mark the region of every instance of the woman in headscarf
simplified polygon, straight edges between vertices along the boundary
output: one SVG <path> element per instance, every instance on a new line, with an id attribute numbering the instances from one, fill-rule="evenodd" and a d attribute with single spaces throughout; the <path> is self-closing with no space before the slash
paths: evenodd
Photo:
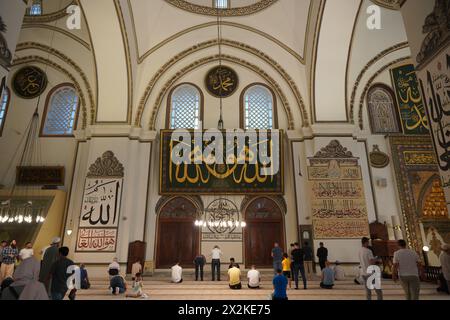
<path id="1" fill-rule="evenodd" d="M 13 276 L 14 282 L 9 287 L 4 289 L 2 293 L 2 300 L 48 300 L 48 296 L 43 284 L 39 282 L 40 262 L 33 257 L 31 257 L 24 260 L 17 268 Z"/>

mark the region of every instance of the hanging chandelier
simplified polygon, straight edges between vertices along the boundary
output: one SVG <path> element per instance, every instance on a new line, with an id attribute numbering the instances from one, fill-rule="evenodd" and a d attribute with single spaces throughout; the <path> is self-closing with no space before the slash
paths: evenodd
<path id="1" fill-rule="evenodd" d="M 199 211 L 198 219 L 194 222 L 195 226 L 203 228 L 208 228 L 211 232 L 220 234 L 233 232 L 237 228 L 245 228 L 247 225 L 245 221 L 241 219 L 241 215 L 239 211 L 234 203 L 228 199 L 223 198 L 219 198 L 214 200 L 209 204 L 207 208 L 200 212 Z"/>

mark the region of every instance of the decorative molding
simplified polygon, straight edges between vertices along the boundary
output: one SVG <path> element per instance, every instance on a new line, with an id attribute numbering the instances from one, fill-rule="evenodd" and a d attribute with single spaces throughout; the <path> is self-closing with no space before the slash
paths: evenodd
<path id="1" fill-rule="evenodd" d="M 240 210 L 243 214 L 247 210 L 248 206 L 255 201 L 262 198 L 266 198 L 270 200 L 275 202 L 280 209 L 283 214 L 287 214 L 287 205 L 285 200 L 283 196 L 280 195 L 267 197 L 265 196 L 258 196 L 246 195 L 242 201 L 241 203 Z"/>
<path id="2" fill-rule="evenodd" d="M 189 200 L 197 209 L 197 211 L 202 212 L 204 211 L 204 206 L 202 198 L 200 196 L 190 195 L 188 196 L 162 196 L 158 201 L 155 207 L 155 214 L 158 215 L 166 204 L 178 198 L 183 198 Z"/>
<path id="3" fill-rule="evenodd" d="M 89 168 L 87 176 L 88 178 L 105 177 L 119 177 L 124 178 L 124 167 L 115 156 L 112 151 L 106 151 L 103 155 L 96 160 Z"/>
<path id="4" fill-rule="evenodd" d="M 84 47 L 90 51 L 91 51 L 91 45 L 82 39 L 76 36 L 72 33 L 60 28 L 50 25 L 32 23 L 34 24 L 26 24 L 22 26 L 22 30 L 27 29 L 38 28 L 51 30 L 51 31 L 60 33 L 68 37 L 84 46 Z"/>
<path id="5" fill-rule="evenodd" d="M 65 17 L 68 15 L 67 10 L 68 7 L 76 4 L 74 0 L 71 3 L 64 8 L 55 12 L 47 14 L 39 15 L 25 15 L 24 20 L 23 19 L 24 24 L 33 23 L 46 23 L 55 21 Z"/>
<path id="6" fill-rule="evenodd" d="M 421 68 L 430 61 L 445 47 L 450 44 L 450 1 L 446 0 L 435 0 L 434 10 L 426 18 L 423 28 L 423 32 L 426 36 L 422 43 L 420 51 L 416 58 L 418 65 L 417 69 Z"/>
<path id="7" fill-rule="evenodd" d="M 180 9 L 191 12 L 197 14 L 215 16 L 219 15 L 225 17 L 250 15 L 256 13 L 265 9 L 277 2 L 279 0 L 261 0 L 251 5 L 243 7 L 239 7 L 224 9 L 218 9 L 211 6 L 211 7 L 199 5 L 183 0 L 164 0 L 168 3 Z"/>
<path id="8" fill-rule="evenodd" d="M 363 112 L 364 100 L 374 80 L 383 72 L 387 69 L 394 65 L 408 60 L 412 57 L 408 56 L 406 57 L 400 58 L 393 61 L 392 61 L 386 65 L 385 65 L 380 69 L 370 78 L 365 87 L 360 99 L 358 115 L 359 125 L 360 129 L 362 130 L 364 129 Z"/>
<path id="9" fill-rule="evenodd" d="M 406 1 L 407 0 L 370 0 L 374 3 L 385 8 L 393 10 L 400 10 L 400 9 Z"/>
<path id="10" fill-rule="evenodd" d="M 17 45 L 16 52 L 28 49 L 33 49 L 40 50 L 53 55 L 59 58 L 64 61 L 77 71 L 80 76 L 81 77 L 88 92 L 89 102 L 91 106 L 91 122 L 92 124 L 94 119 L 93 116 L 97 109 L 93 95 L 92 89 L 86 74 L 84 72 L 79 65 L 75 63 L 72 59 L 63 53 L 57 50 L 46 45 L 34 42 L 25 42 Z"/>
<path id="11" fill-rule="evenodd" d="M 53 68 L 69 77 L 73 83 L 75 87 L 80 98 L 83 118 L 82 119 L 82 129 L 85 129 L 87 125 L 87 119 L 86 100 L 83 92 L 78 82 L 74 76 L 68 71 L 64 68 L 58 64 L 52 61 L 45 58 L 39 56 L 33 55 L 32 56 L 28 56 L 16 59 L 13 62 L 13 66 L 17 66 L 22 64 L 35 63 L 39 63 L 44 64 Z M 91 109 L 91 113 L 96 112 Z"/>
<path id="12" fill-rule="evenodd" d="M 353 87 L 353 88 L 350 101 L 350 120 L 353 125 L 354 123 L 354 107 L 357 90 L 362 79 L 365 74 L 371 66 L 372 66 L 378 61 L 389 54 L 396 51 L 401 49 L 406 48 L 409 46 L 409 42 L 402 42 L 386 49 L 381 52 L 368 62 L 359 74 Z"/>
<path id="13" fill-rule="evenodd" d="M 345 158 L 354 158 L 353 154 L 346 148 L 342 146 L 340 142 L 337 140 L 332 140 L 327 146 L 323 148 L 315 154 L 313 158 L 323 158 L 327 159 L 330 158 L 334 159 Z"/>
<path id="14" fill-rule="evenodd" d="M 259 50 L 245 44 L 235 41 L 223 39 L 221 44 L 228 46 L 244 50 L 262 59 L 272 66 L 285 80 L 289 85 L 296 99 L 302 115 L 302 127 L 309 127 L 309 119 L 303 99 L 299 90 L 295 82 L 279 64 L 273 59 Z M 162 66 L 156 73 L 147 86 L 143 96 L 140 101 L 136 117 L 134 122 L 135 126 L 140 127 L 142 121 L 143 111 L 153 89 L 158 81 L 168 70 L 182 59 L 198 51 L 217 45 L 218 41 L 215 39 L 198 44 L 187 49 L 176 55 Z M 292 115 L 289 104 L 284 103 L 289 121 L 289 128 L 295 128 Z M 281 99 L 284 96 L 286 103 L 288 99 L 283 95 L 280 95 Z M 277 93 L 282 93 L 281 88 L 278 88 Z M 254 65 L 255 68 L 259 69 L 262 73 L 266 74 L 266 73 Z M 276 83 L 272 78 L 271 84 Z"/>

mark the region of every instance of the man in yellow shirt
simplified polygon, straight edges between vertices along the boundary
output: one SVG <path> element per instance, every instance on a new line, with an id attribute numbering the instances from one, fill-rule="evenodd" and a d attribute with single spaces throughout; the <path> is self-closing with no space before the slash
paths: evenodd
<path id="1" fill-rule="evenodd" d="M 231 267 L 228 271 L 229 279 L 229 285 L 230 289 L 234 289 L 235 290 L 240 289 L 242 288 L 240 276 L 241 276 L 241 272 L 239 268 L 238 269 L 237 264 L 233 264 L 232 269 Z"/>
<path id="2" fill-rule="evenodd" d="M 282 263 L 282 267 L 283 275 L 288 279 L 289 287 L 290 289 L 291 287 L 291 260 L 286 252 L 285 254 L 284 252 Z"/>

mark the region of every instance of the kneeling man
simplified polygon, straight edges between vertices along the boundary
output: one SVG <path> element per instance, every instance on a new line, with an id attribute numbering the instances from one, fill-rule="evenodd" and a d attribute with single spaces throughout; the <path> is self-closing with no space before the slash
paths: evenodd
<path id="1" fill-rule="evenodd" d="M 240 276 L 241 276 L 241 272 L 239 268 L 238 269 L 237 264 L 233 264 L 232 269 L 231 267 L 228 271 L 229 279 L 229 287 L 232 289 L 240 289 L 242 288 Z"/>

